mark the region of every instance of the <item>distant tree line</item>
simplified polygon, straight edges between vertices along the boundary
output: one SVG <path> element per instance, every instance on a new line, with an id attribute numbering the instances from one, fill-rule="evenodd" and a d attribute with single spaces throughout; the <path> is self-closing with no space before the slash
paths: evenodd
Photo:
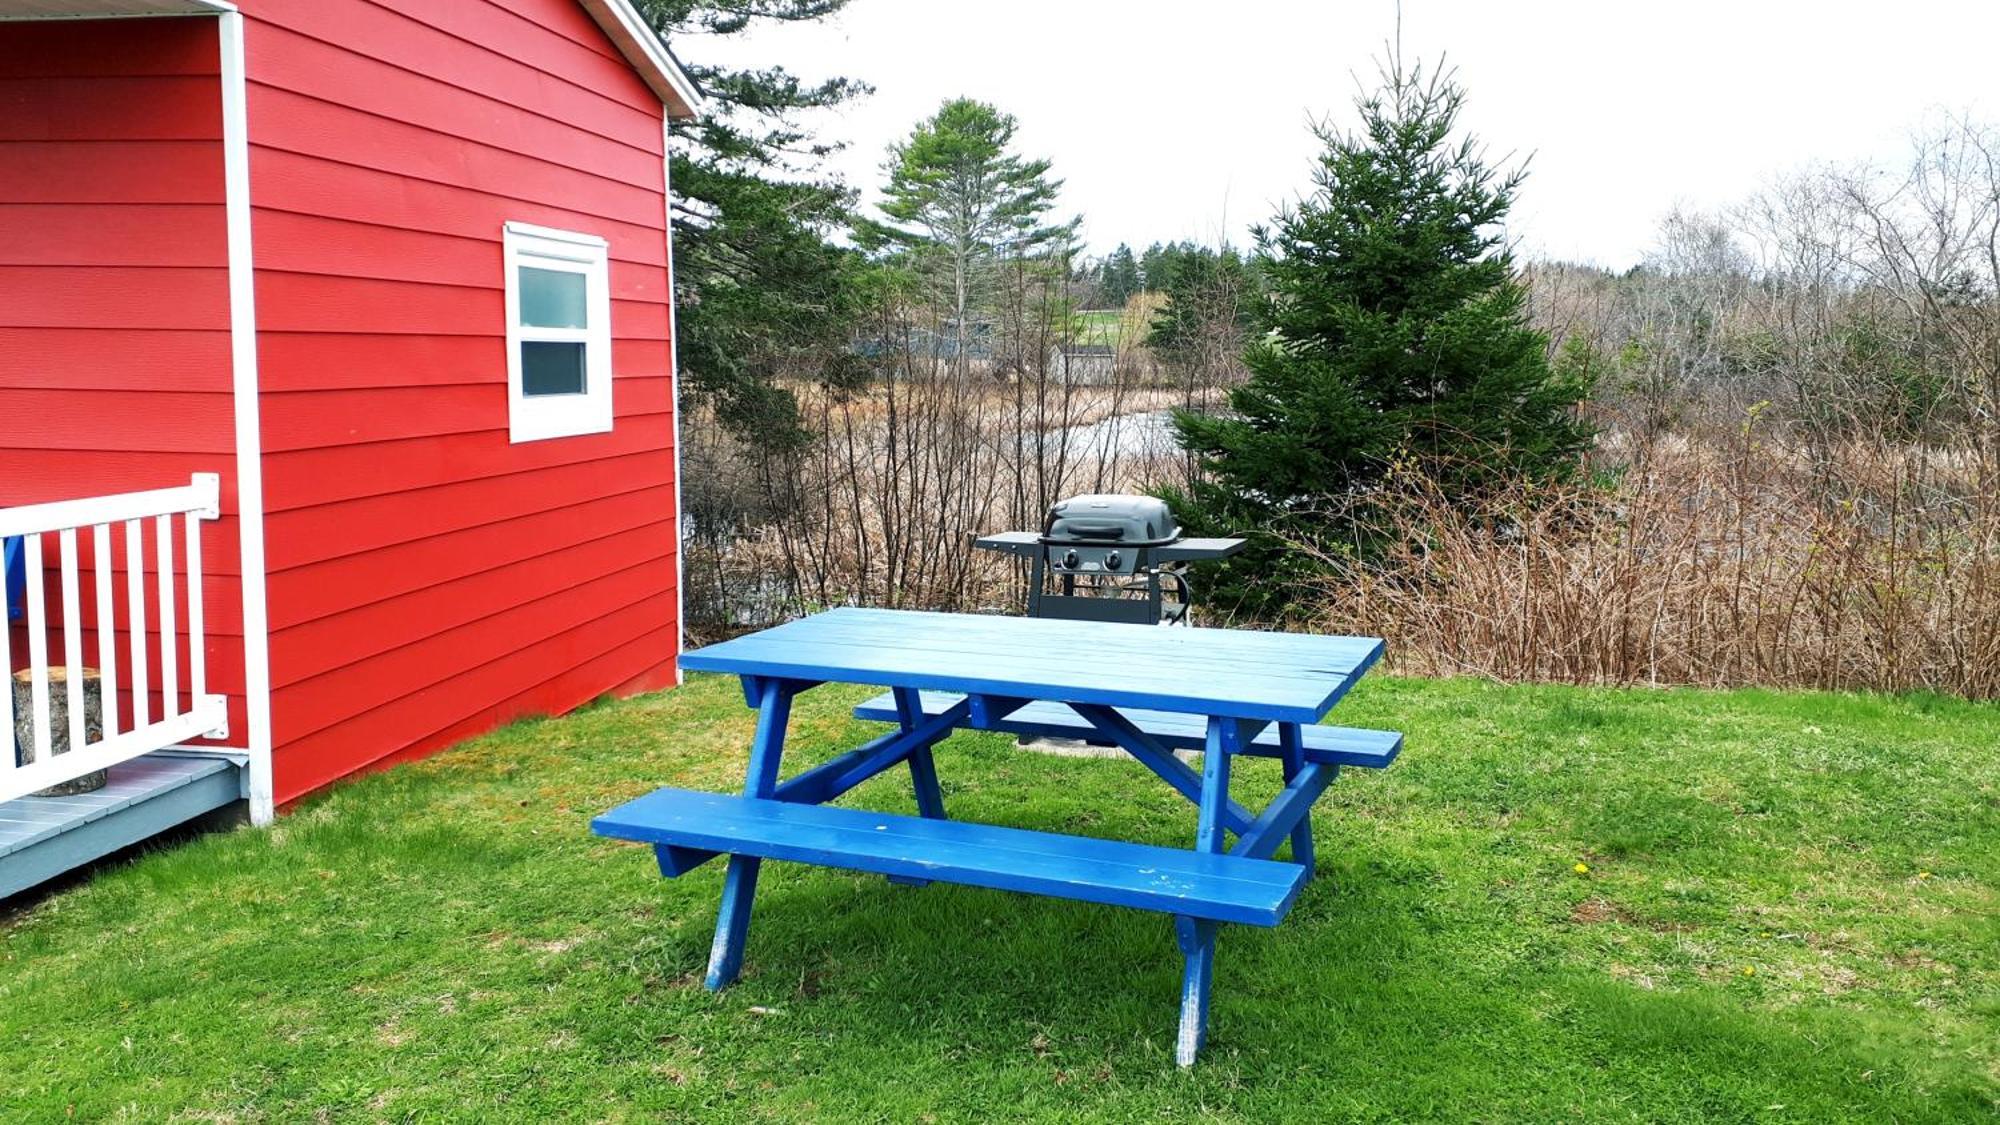
<path id="1" fill-rule="evenodd" d="M 1219 258 L 1231 259 L 1236 267 L 1244 264 L 1243 257 L 1227 245 L 1217 248 L 1184 240 L 1152 243 L 1139 255 L 1127 244 L 1121 243 L 1105 257 L 1084 267 L 1079 278 L 1090 286 L 1084 298 L 1088 307 L 1121 308 L 1134 296 L 1146 292 L 1166 294 L 1173 290 L 1176 279 L 1185 267 L 1213 266 Z"/>

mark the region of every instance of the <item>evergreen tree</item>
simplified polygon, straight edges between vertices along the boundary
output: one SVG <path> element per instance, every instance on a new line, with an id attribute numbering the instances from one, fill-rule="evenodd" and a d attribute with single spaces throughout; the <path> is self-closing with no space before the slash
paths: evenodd
<path id="1" fill-rule="evenodd" d="M 669 153 L 674 215 L 677 346 L 684 393 L 711 401 L 723 425 L 754 448 L 773 452 L 797 447 L 806 437 L 793 397 L 775 381 L 780 372 L 813 371 L 841 360 L 849 333 L 848 258 L 831 238 L 848 224 L 853 195 L 845 186 L 817 175 L 817 166 L 833 147 L 816 141 L 795 121 L 798 111 L 836 106 L 869 90 L 846 77 L 807 82 L 780 68 L 738 69 L 692 61 L 685 67 L 707 95 L 708 111 L 694 121 L 675 121 Z M 676 45 L 690 37 L 738 34 L 762 22 L 816 21 L 840 10 L 849 0 L 639 0 L 647 19 Z"/>
<path id="2" fill-rule="evenodd" d="M 1215 252 L 1200 247 L 1177 257 L 1164 291 L 1166 299 L 1149 327 L 1146 344 L 1167 361 L 1185 364 L 1205 345 L 1223 338 L 1238 346 L 1252 329 L 1254 310 L 1254 281 L 1241 256 L 1230 247 Z M 1234 355 L 1237 348 L 1232 345 L 1227 354 Z"/>
<path id="3" fill-rule="evenodd" d="M 1107 307 L 1122 308 L 1129 299 L 1142 289 L 1138 262 L 1129 245 L 1122 243 L 1100 264 L 1099 283 L 1103 304 Z"/>
<path id="4" fill-rule="evenodd" d="M 1392 58 L 1379 91 L 1359 99 L 1360 130 L 1316 129 L 1324 145 L 1310 195 L 1256 233 L 1272 298 L 1259 305 L 1261 335 L 1244 352 L 1250 378 L 1230 394 L 1228 411 L 1218 415 L 1176 414 L 1178 437 L 1204 469 L 1189 492 L 1169 496 L 1185 524 L 1197 534 L 1249 533 L 1254 545 L 1221 578 L 1222 599 L 1255 616 L 1281 618 L 1310 563 L 1291 541 L 1371 554 L 1366 499 L 1394 461 L 1412 461 L 1454 496 L 1475 499 L 1482 487 L 1510 475 L 1555 476 L 1574 471 L 1592 436 L 1573 410 L 1589 391 L 1585 379 L 1550 370 L 1544 336 L 1529 326 L 1524 292 L 1499 232 L 1521 177 L 1492 170 L 1473 139 L 1453 139 L 1465 94 L 1449 72 L 1429 76 Z"/>
<path id="5" fill-rule="evenodd" d="M 1036 257 L 1067 246 L 1073 239 L 1079 221 L 1048 222 L 1062 182 L 1050 177 L 1050 161 L 1025 159 L 1011 151 L 1018 126 L 1015 118 L 979 100 L 960 98 L 945 102 L 936 113 L 918 124 L 907 139 L 891 147 L 880 220 L 865 224 L 859 232 L 865 245 L 907 252 L 919 266 L 940 272 L 947 287 L 945 298 L 962 326 L 996 263 L 1009 257 Z"/>
<path id="6" fill-rule="evenodd" d="M 1165 293 L 1171 284 L 1173 275 L 1183 253 L 1181 244 L 1154 242 L 1147 247 L 1140 259 L 1141 280 L 1144 291 Z"/>

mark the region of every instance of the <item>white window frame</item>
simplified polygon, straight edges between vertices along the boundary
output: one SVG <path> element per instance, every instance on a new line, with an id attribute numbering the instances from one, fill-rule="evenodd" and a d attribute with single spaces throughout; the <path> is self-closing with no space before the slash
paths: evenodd
<path id="1" fill-rule="evenodd" d="M 608 269 L 608 241 L 598 236 L 509 221 L 504 226 L 505 303 L 510 442 L 517 443 L 612 431 L 613 425 L 611 326 Z M 581 274 L 586 282 L 586 329 L 522 326 L 520 322 L 520 271 L 523 266 Z M 582 342 L 585 350 L 585 390 L 581 394 L 527 396 L 523 391 L 522 346 L 524 342 Z"/>

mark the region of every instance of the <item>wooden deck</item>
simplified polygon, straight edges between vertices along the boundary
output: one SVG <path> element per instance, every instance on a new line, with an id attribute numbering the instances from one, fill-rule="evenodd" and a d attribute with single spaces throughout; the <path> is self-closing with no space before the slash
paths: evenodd
<path id="1" fill-rule="evenodd" d="M 111 767 L 107 785 L 97 792 L 73 797 L 26 797 L 0 804 L 0 900 L 242 798 L 244 767 L 232 758 L 167 750 Z"/>

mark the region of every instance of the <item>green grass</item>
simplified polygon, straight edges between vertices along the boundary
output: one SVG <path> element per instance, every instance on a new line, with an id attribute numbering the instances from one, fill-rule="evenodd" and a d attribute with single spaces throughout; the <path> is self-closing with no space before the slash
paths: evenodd
<path id="1" fill-rule="evenodd" d="M 1373 677 L 1339 710 L 1344 721 L 1406 730 L 1405 759 L 1381 774 L 1343 777 L 1320 806 L 1320 874 L 1279 929 L 1224 928 L 1210 1047 L 1191 1073 L 1171 1065 L 1179 960 L 1163 916 L 942 885 L 902 889 L 875 877 L 785 865 L 767 867 L 742 982 L 718 997 L 701 989 L 721 865 L 663 882 L 645 850 L 588 836 L 589 815 L 662 783 L 726 790 L 737 784 L 751 721 L 733 682 L 704 677 L 679 690 L 502 731 L 435 758 L 337 788 L 267 829 L 213 835 L 102 873 L 0 925 L 0 1118 L 164 1120 L 972 1120 L 1993 1121 L 2000 1100 L 2000 710 L 1930 698 L 1518 688 Z M 1131 763 L 1024 755 L 997 736 L 958 735 L 938 751 L 949 805 L 958 816 L 1175 844 L 1192 838 L 1193 810 Z M 844 713 L 866 691 L 826 687 L 799 700 L 791 770 L 865 735 Z M 907 777 L 892 772 L 850 800 L 909 811 Z M 1258 800 L 1277 785 L 1271 762 L 1242 766 L 1239 796 Z"/>
<path id="2" fill-rule="evenodd" d="M 1116 345 L 1120 343 L 1123 329 L 1123 310 L 1116 309 L 1084 310 L 1077 313 L 1075 334 L 1078 342 L 1083 343 Z"/>

